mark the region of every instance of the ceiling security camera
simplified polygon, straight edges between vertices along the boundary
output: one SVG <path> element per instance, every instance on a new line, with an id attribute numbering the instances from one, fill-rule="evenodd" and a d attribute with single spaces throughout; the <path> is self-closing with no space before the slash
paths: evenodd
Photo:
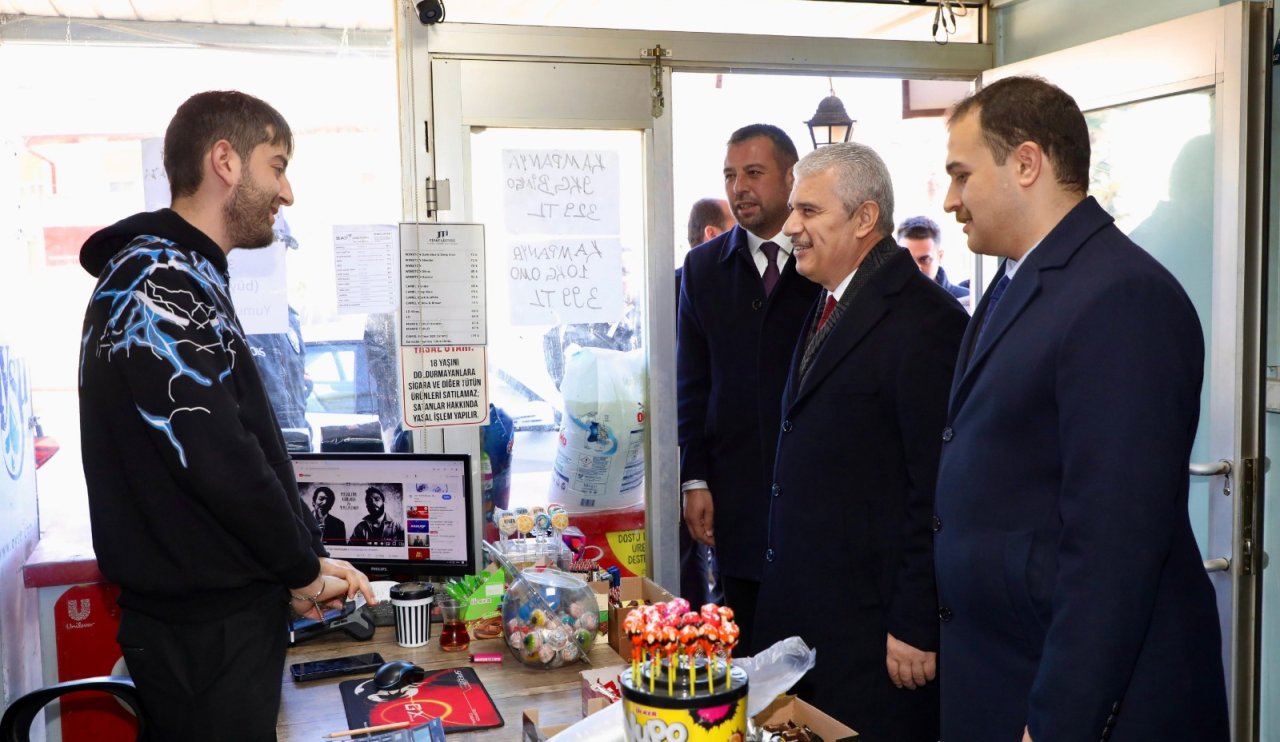
<path id="1" fill-rule="evenodd" d="M 416 6 L 420 22 L 424 25 L 432 25 L 443 21 L 445 16 L 445 8 L 442 0 L 420 0 Z"/>

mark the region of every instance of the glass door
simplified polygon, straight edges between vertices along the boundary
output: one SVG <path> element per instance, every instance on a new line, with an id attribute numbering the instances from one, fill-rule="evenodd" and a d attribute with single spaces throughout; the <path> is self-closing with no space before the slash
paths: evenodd
<path id="1" fill-rule="evenodd" d="M 1217 595 L 1235 740 L 1257 739 L 1257 585 L 1264 562 L 1253 540 L 1260 493 L 1256 476 L 1261 436 L 1260 364 L 1261 272 L 1260 170 L 1249 152 L 1259 145 L 1264 120 L 1256 88 L 1266 77 L 1269 17 L 1261 5 L 1238 3 L 983 73 L 984 83 L 1013 74 L 1038 74 L 1072 93 L 1085 111 L 1093 142 L 1090 192 L 1116 219 L 1117 225 L 1164 264 L 1185 287 L 1199 313 L 1207 347 L 1200 421 L 1192 456 L 1189 506 L 1192 523 Z"/>
<path id="2" fill-rule="evenodd" d="M 562 504 L 587 541 L 586 556 L 598 556 L 602 567 L 616 566 L 623 576 L 657 574 L 663 566 L 649 561 L 652 554 L 675 553 L 676 514 L 657 515 L 645 492 L 676 491 L 674 397 L 649 390 L 674 388 L 674 287 L 671 275 L 670 202 L 656 173 L 670 170 L 669 119 L 654 101 L 654 69 L 638 57 L 634 64 L 582 64 L 469 58 L 444 54 L 431 29 L 416 31 L 436 53 L 413 74 L 430 79 L 431 99 L 414 98 L 431 127 L 432 155 L 419 165 L 434 174 L 437 193 L 448 187 L 448 203 L 438 202 L 430 217 L 438 221 L 481 223 L 485 228 L 488 307 L 486 361 L 492 420 L 509 442 L 509 468 L 479 472 L 493 484 L 485 508 L 513 510 Z M 427 446 L 472 453 L 480 461 L 480 437 L 466 428 L 425 435 Z M 670 71 L 658 70 L 659 87 Z"/>

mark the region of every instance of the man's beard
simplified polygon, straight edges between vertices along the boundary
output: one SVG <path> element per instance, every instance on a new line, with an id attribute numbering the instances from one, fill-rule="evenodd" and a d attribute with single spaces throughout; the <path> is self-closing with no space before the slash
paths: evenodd
<path id="1" fill-rule="evenodd" d="M 760 230 L 770 221 L 770 216 L 762 207 L 757 207 L 755 214 L 751 217 L 744 218 L 740 216 L 735 205 L 731 210 L 735 220 L 739 225 L 755 234 L 759 234 Z"/>
<path id="2" fill-rule="evenodd" d="M 230 199 L 223 209 L 230 240 L 233 246 L 243 248 L 262 248 L 270 245 L 274 242 L 270 213 L 275 196 L 264 189 L 256 187 L 248 177 L 238 183 Z"/>

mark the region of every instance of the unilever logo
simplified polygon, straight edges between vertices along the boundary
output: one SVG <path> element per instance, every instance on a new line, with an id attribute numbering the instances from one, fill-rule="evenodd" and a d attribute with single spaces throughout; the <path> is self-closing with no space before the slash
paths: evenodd
<path id="1" fill-rule="evenodd" d="M 16 480 L 23 474 L 28 432 L 26 409 L 29 393 L 24 365 L 12 354 L 8 346 L 0 346 L 0 441 L 5 471 L 11 479 Z"/>
<path id="2" fill-rule="evenodd" d="M 75 599 L 70 599 L 66 601 L 67 616 L 73 621 L 81 622 L 88 618 L 91 612 L 91 607 L 90 600 L 86 598 L 81 598 L 78 603 Z"/>

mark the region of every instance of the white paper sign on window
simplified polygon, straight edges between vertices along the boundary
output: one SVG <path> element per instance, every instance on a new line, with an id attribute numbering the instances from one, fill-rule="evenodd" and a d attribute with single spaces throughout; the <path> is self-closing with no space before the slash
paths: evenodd
<path id="1" fill-rule="evenodd" d="M 598 238 L 579 237 L 545 240 L 518 240 L 508 246 L 508 280 L 512 325 L 572 324 L 619 321 L 624 311 L 624 285 L 620 242 L 616 237 Z"/>
<path id="2" fill-rule="evenodd" d="M 396 263 L 398 244 L 398 226 L 383 224 L 366 224 L 362 225 L 334 225 L 333 240 L 338 312 L 342 314 L 357 314 L 391 312 L 398 307 L 398 267 Z"/>
<path id="3" fill-rule="evenodd" d="M 553 150 L 508 150 L 503 151 L 504 173 L 504 209 L 507 233 L 515 235 L 616 235 L 620 233 L 619 210 L 619 157 L 617 151 Z"/>
<path id="4" fill-rule="evenodd" d="M 488 401 L 486 381 L 485 348 L 481 346 L 431 346 L 400 349 L 403 374 L 404 424 L 413 428 L 484 424 L 488 418 Z"/>
<path id="5" fill-rule="evenodd" d="M 235 249 L 228 254 L 231 296 L 238 316 L 246 334 L 274 334 L 288 332 L 288 308 L 285 248 L 283 242 L 277 241 L 268 247 L 259 249 Z"/>

